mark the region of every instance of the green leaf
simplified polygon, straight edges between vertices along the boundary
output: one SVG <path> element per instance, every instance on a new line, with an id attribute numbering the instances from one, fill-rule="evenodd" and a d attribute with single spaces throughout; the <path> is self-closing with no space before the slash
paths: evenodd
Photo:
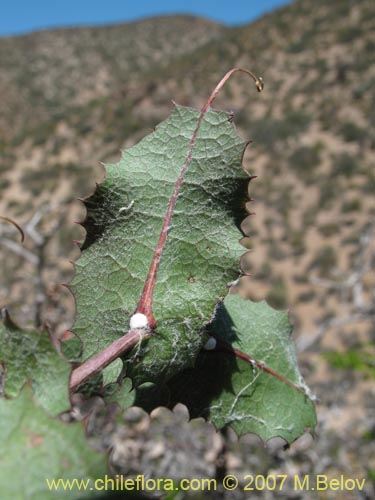
<path id="1" fill-rule="evenodd" d="M 0 322 L 0 363 L 4 368 L 5 373 L 3 387 L 6 396 L 16 398 L 26 381 L 30 381 L 37 401 L 49 414 L 56 415 L 67 410 L 70 406 L 68 387 L 71 367 L 56 351 L 52 344 L 48 331 L 41 331 L 23 330 L 13 323 L 6 312 L 3 322 Z"/>
<path id="2" fill-rule="evenodd" d="M 104 454 L 96 452 L 87 444 L 84 429 L 82 423 L 64 423 L 50 417 L 40 408 L 35 405 L 32 398 L 32 390 L 26 385 L 17 398 L 8 400 L 0 397 L 0 487 L 1 497 L 5 499 L 20 500 L 30 499 L 47 500 L 70 498 L 69 499 L 93 498 L 94 491 L 79 491 L 77 487 L 71 490 L 60 487 L 58 491 L 49 490 L 46 480 L 71 479 L 93 480 L 104 476 L 106 472 L 106 460 Z"/>
<path id="3" fill-rule="evenodd" d="M 238 137 L 227 113 L 209 110 L 203 120 L 175 209 L 167 240 L 160 262 L 153 299 L 153 310 L 157 324 L 155 336 L 129 354 L 129 374 L 137 385 L 147 382 L 161 383 L 185 368 L 193 365 L 205 339 L 199 334 L 212 317 L 217 300 L 227 293 L 227 284 L 239 276 L 239 259 L 245 250 L 239 243 L 242 233 L 238 227 L 246 214 L 247 187 L 249 178 L 241 168 L 244 145 L 242 140 Z M 82 254 L 76 265 L 76 275 L 71 285 L 77 303 L 77 320 L 73 331 L 82 339 L 84 347 L 83 361 L 97 353 L 128 331 L 130 317 L 137 307 L 176 181 L 186 158 L 199 115 L 197 110 L 176 106 L 170 116 L 157 127 L 156 131 L 125 152 L 118 164 L 106 165 L 106 179 L 86 202 L 87 219 L 83 224 L 88 233 L 82 248 Z M 116 380 L 119 372 L 114 369 L 107 381 Z"/>
<path id="4" fill-rule="evenodd" d="M 232 347 L 247 353 L 252 357 L 281 374 L 301 390 L 295 388 L 228 352 L 202 351 L 194 369 L 186 370 L 172 379 L 168 385 L 171 392 L 169 406 L 173 407 L 179 401 L 188 407 L 191 417 L 203 416 L 213 422 L 218 429 L 229 425 L 240 435 L 247 433 L 257 433 L 264 441 L 276 436 L 280 436 L 290 443 L 302 434 L 307 429 L 313 430 L 316 424 L 316 415 L 314 406 L 309 396 L 309 391 L 298 369 L 294 347 L 290 337 L 292 328 L 289 322 L 287 313 L 274 310 L 264 301 L 256 303 L 244 299 L 237 295 L 228 295 L 218 311 L 211 328 L 218 338 L 225 339 Z"/>
<path id="5" fill-rule="evenodd" d="M 87 201 L 86 237 L 71 288 L 76 298 L 78 319 L 74 329 L 84 345 L 84 359 L 98 353 L 129 330 L 129 319 L 142 298 L 142 306 L 152 300 L 152 309 L 157 325 L 155 331 L 124 356 L 127 377 L 131 379 L 135 392 L 128 383 L 118 386 L 110 382 L 118 380 L 119 368 L 104 376 L 108 387 L 103 396 L 124 405 L 137 404 L 149 410 L 161 404 L 173 407 L 178 401 L 186 404 L 192 416 L 205 416 L 220 428 L 229 425 L 239 434 L 254 432 L 265 440 L 277 435 L 290 442 L 316 423 L 315 410 L 297 366 L 295 354 L 290 340 L 291 328 L 286 313 L 274 311 L 265 303 L 254 304 L 237 296 L 229 296 L 222 302 L 229 283 L 239 276 L 239 260 L 245 249 L 240 244 L 240 223 L 246 214 L 245 204 L 248 180 L 240 167 L 244 147 L 227 115 L 211 109 L 203 117 L 194 109 L 176 107 L 170 117 L 156 128 L 155 132 L 124 153 L 120 163 L 107 166 L 106 180 Z M 161 257 L 153 294 L 147 291 L 150 264 L 158 261 Z M 207 352 L 202 349 L 212 331 L 219 341 L 220 351 Z M 169 224 L 167 240 L 159 240 L 163 224 Z M 243 351 L 258 361 L 246 362 L 236 349 Z M 177 200 L 170 223 L 167 208 Z M 177 198 L 175 190 L 180 181 L 181 187 Z M 132 330 L 132 340 L 136 340 L 137 330 Z M 154 254 L 161 244 L 164 252 Z M 197 130 L 198 118 L 203 121 Z M 191 163 L 185 163 L 191 153 Z"/>

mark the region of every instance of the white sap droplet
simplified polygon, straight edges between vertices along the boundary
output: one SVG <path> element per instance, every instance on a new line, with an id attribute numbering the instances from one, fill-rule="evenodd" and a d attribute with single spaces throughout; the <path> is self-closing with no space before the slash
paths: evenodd
<path id="1" fill-rule="evenodd" d="M 214 350 L 216 348 L 217 342 L 215 338 L 211 337 L 210 337 L 206 343 L 203 348 L 206 350 Z"/>
<path id="2" fill-rule="evenodd" d="M 130 319 L 130 328 L 133 329 L 142 328 L 146 328 L 148 325 L 148 320 L 146 316 L 144 314 L 140 313 L 135 313 Z"/>

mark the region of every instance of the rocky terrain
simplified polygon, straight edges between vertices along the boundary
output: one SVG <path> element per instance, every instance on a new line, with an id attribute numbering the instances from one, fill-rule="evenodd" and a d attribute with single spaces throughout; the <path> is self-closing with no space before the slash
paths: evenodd
<path id="1" fill-rule="evenodd" d="M 200 107 L 223 74 L 233 66 L 247 67 L 263 77 L 266 89 L 259 96 L 244 75 L 235 75 L 215 102 L 216 107 L 232 111 L 240 134 L 253 140 L 244 157 L 244 167 L 259 178 L 251 185 L 253 215 L 246 220 L 247 244 L 253 250 L 246 264 L 253 276 L 240 281 L 237 292 L 256 300 L 265 299 L 278 309 L 289 308 L 303 374 L 318 398 L 319 425 L 315 439 L 305 435 L 285 452 L 276 441 L 265 448 L 254 435 L 237 440 L 230 432 L 223 449 L 223 438 L 208 425 L 197 421 L 189 424 L 182 408 L 174 414 L 160 412 L 151 420 L 141 414 L 126 416 L 129 426 L 108 429 L 108 439 L 115 439 L 114 466 L 142 472 L 144 468 L 159 476 L 215 476 L 220 459 L 230 473 L 328 474 L 367 478 L 366 492 L 340 492 L 340 498 L 370 498 L 375 474 L 374 454 L 370 454 L 375 432 L 373 297 L 374 230 L 374 154 L 371 137 L 374 72 L 374 38 L 371 30 L 375 6 L 370 0 L 299 0 L 248 25 L 230 28 L 202 19 L 186 16 L 153 18 L 129 24 L 95 28 L 59 29 L 0 39 L 0 215 L 11 217 L 26 228 L 25 247 L 20 247 L 16 230 L 2 222 L 0 226 L 1 264 L 0 307 L 8 307 L 17 320 L 25 326 L 47 321 L 58 334 L 73 324 L 74 304 L 70 293 L 59 284 L 69 282 L 74 272 L 70 262 L 80 254 L 71 241 L 85 238 L 82 229 L 73 223 L 84 216 L 82 206 L 75 198 L 87 196 L 104 175 L 99 163 L 119 160 L 119 150 L 135 143 L 170 113 L 172 99 L 184 105 Z M 288 489 L 289 498 L 337 498 L 333 492 L 301 494 Z M 285 497 L 284 493 L 254 492 L 258 498 Z"/>

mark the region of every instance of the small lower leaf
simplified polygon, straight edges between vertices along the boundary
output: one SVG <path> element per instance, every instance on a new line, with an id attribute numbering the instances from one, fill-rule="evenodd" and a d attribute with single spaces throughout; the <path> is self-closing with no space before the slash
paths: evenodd
<path id="1" fill-rule="evenodd" d="M 25 382 L 30 380 L 36 400 L 49 414 L 56 415 L 67 410 L 70 406 L 68 387 L 71 366 L 56 351 L 52 343 L 48 331 L 23 330 L 13 323 L 6 312 L 4 321 L 0 323 L 0 363 L 5 367 L 4 388 L 5 395 L 9 397 L 17 397 Z"/>
<path id="2" fill-rule="evenodd" d="M 34 404 L 30 387 L 26 385 L 16 399 L 10 399 L 0 398 L 0 487 L 1 497 L 5 499 L 20 500 L 29 499 L 48 500 L 69 498 L 71 500 L 88 497 L 93 498 L 94 491 L 75 488 L 64 490 L 62 486 L 57 490 L 50 490 L 46 480 L 71 479 L 94 480 L 99 477 L 103 477 L 106 472 L 106 462 L 105 455 L 94 451 L 87 443 L 82 423 L 65 423 L 49 417 L 43 410 Z"/>
<path id="3" fill-rule="evenodd" d="M 265 441 L 276 436 L 282 437 L 289 443 L 295 440 L 307 429 L 313 430 L 316 424 L 316 415 L 314 405 L 308 395 L 308 390 L 298 370 L 294 347 L 291 341 L 291 328 L 287 313 L 274 310 L 264 302 L 255 303 L 244 299 L 237 295 L 228 295 L 219 309 L 211 327 L 216 336 L 223 339 L 235 348 L 247 353 L 285 377 L 300 389 L 293 388 L 282 381 L 227 352 L 209 351 L 202 351 L 197 360 L 195 367 L 184 371 L 169 382 L 170 398 L 168 406 L 172 407 L 179 402 L 187 406 L 192 418 L 202 416 L 214 423 L 218 429 L 230 425 L 238 434 L 255 433 Z"/>

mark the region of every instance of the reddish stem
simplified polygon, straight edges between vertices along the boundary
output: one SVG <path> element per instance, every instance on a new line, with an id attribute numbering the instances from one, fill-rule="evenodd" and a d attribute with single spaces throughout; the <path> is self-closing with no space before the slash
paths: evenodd
<path id="1" fill-rule="evenodd" d="M 263 371 L 269 374 L 298 391 L 305 394 L 305 391 L 300 387 L 295 384 L 281 374 L 277 372 L 263 363 L 258 361 L 254 358 L 247 354 L 233 347 L 229 344 L 219 337 L 213 335 L 217 342 L 217 346 L 216 350 L 221 350 L 227 353 L 229 353 L 245 361 Z"/>
<path id="2" fill-rule="evenodd" d="M 106 348 L 95 356 L 86 361 L 72 372 L 70 383 L 70 390 L 74 390 L 89 378 L 103 369 L 121 355 L 128 351 L 140 341 L 151 336 L 156 326 L 156 322 L 152 310 L 153 296 L 159 264 L 166 241 L 174 210 L 185 174 L 191 161 L 194 148 L 199 130 L 204 117 L 219 92 L 230 76 L 236 72 L 242 72 L 250 76 L 254 80 L 259 93 L 263 88 L 263 81 L 248 70 L 243 68 L 233 68 L 223 77 L 214 90 L 208 100 L 201 109 L 197 124 L 192 136 L 188 153 L 179 175 L 176 181 L 173 193 L 168 205 L 166 214 L 159 238 L 150 266 L 143 290 L 138 304 L 135 313 L 142 313 L 148 318 L 149 330 L 132 330 Z"/>
<path id="3" fill-rule="evenodd" d="M 255 82 L 259 93 L 263 88 L 263 83 L 262 79 L 257 77 L 251 72 L 242 68 L 234 68 L 228 71 L 213 91 L 210 97 L 201 109 L 197 124 L 192 136 L 188 153 L 179 175 L 176 181 L 173 193 L 169 203 L 164 221 L 159 238 L 150 266 L 142 294 L 135 312 L 144 314 L 147 318 L 151 328 L 155 328 L 156 324 L 152 309 L 153 301 L 153 294 L 156 282 L 156 279 L 162 254 L 167 238 L 169 229 L 178 197 L 184 178 L 186 172 L 190 164 L 194 148 L 199 130 L 205 115 L 223 86 L 233 73 L 239 71 L 248 74 Z"/>
<path id="4" fill-rule="evenodd" d="M 129 330 L 129 332 L 117 340 L 95 356 L 91 358 L 75 369 L 72 372 L 69 386 L 71 391 L 75 390 L 92 376 L 100 371 L 111 363 L 121 355 L 135 346 L 139 342 L 153 335 L 152 330 L 139 329 Z"/>

